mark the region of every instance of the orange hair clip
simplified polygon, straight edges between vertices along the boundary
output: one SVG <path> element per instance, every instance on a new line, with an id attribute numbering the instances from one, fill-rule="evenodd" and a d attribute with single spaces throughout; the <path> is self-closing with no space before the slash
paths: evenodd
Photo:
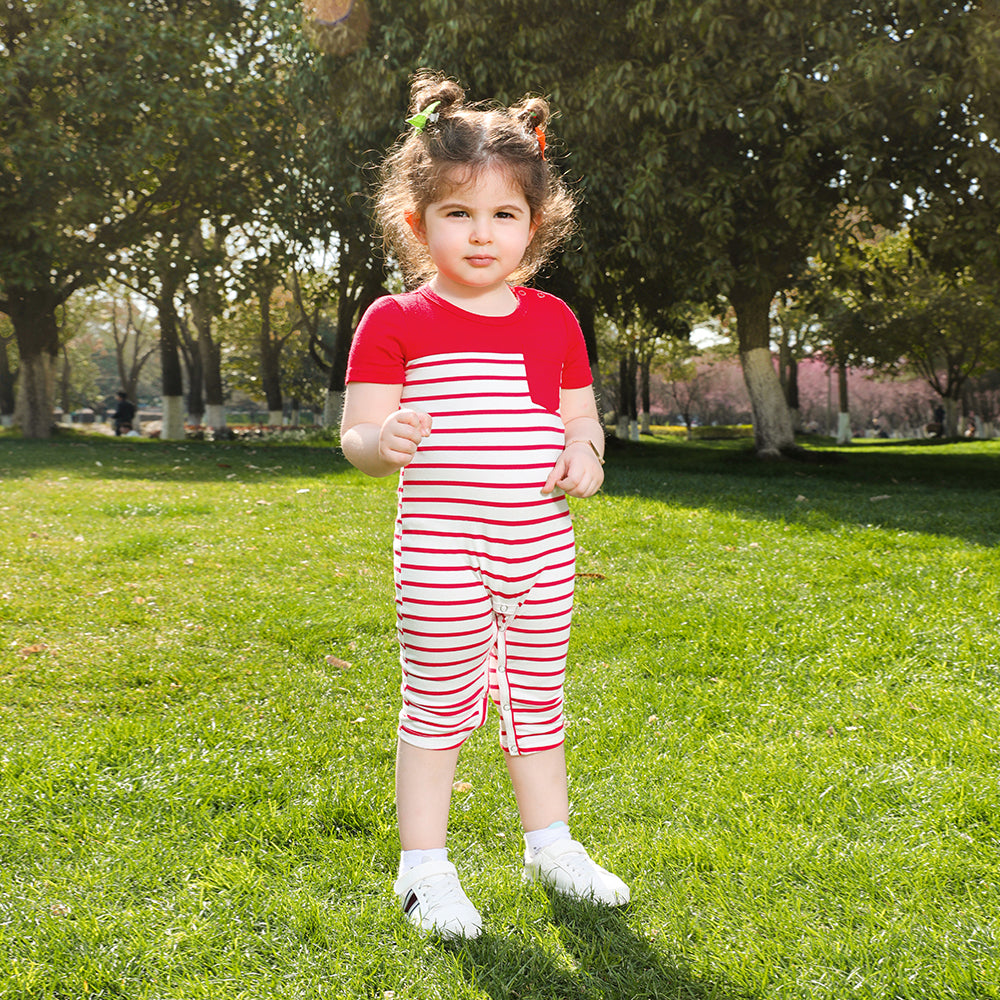
<path id="1" fill-rule="evenodd" d="M 545 159 L 546 140 L 544 131 L 542 127 L 539 126 L 534 129 L 534 132 L 538 142 L 540 155 L 543 160 Z"/>

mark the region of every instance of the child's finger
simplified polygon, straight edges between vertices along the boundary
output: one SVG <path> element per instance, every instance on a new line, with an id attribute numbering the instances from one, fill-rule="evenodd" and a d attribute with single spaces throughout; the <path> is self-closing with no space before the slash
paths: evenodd
<path id="1" fill-rule="evenodd" d="M 565 471 L 565 464 L 561 456 L 549 474 L 546 481 L 541 490 L 543 496 L 551 493 L 559 481 L 563 478 Z"/>

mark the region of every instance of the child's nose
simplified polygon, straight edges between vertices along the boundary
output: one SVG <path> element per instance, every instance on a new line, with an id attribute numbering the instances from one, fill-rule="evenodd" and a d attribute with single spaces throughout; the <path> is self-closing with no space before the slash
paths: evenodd
<path id="1" fill-rule="evenodd" d="M 476 221 L 473 226 L 470 238 L 473 243 L 480 244 L 490 243 L 491 239 L 491 233 L 489 225 L 486 221 Z"/>

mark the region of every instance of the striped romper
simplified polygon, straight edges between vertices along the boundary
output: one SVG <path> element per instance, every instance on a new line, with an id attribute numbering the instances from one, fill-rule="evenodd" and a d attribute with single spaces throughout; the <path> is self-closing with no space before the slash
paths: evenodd
<path id="1" fill-rule="evenodd" d="M 558 412 L 560 389 L 590 386 L 592 377 L 579 324 L 563 301 L 536 290 L 514 287 L 519 305 L 508 317 L 485 317 L 463 311 L 426 288 L 380 299 L 365 313 L 352 345 L 347 381 L 402 385 L 401 406 L 425 411 L 432 416 L 432 433 L 422 441 L 412 462 L 400 472 L 394 551 L 395 594 L 402 677 L 398 735 L 403 741 L 427 749 L 453 749 L 485 723 L 490 700 L 499 710 L 501 747 L 512 755 L 557 748 L 564 740 L 563 690 L 573 597 L 575 555 L 573 530 L 566 498 L 559 491 L 543 496 L 540 490 L 564 447 L 564 428 Z"/>

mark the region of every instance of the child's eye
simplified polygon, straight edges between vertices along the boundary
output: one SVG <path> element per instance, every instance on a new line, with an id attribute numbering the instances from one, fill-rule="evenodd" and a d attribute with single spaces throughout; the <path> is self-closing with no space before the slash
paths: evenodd
<path id="1" fill-rule="evenodd" d="M 465 210 L 453 209 L 455 210 L 450 210 L 447 214 L 448 217 L 465 217 L 469 214 Z"/>
<path id="2" fill-rule="evenodd" d="M 496 217 L 499 218 L 509 219 L 514 217 L 513 213 L 506 211 L 499 211 L 496 213 Z"/>

